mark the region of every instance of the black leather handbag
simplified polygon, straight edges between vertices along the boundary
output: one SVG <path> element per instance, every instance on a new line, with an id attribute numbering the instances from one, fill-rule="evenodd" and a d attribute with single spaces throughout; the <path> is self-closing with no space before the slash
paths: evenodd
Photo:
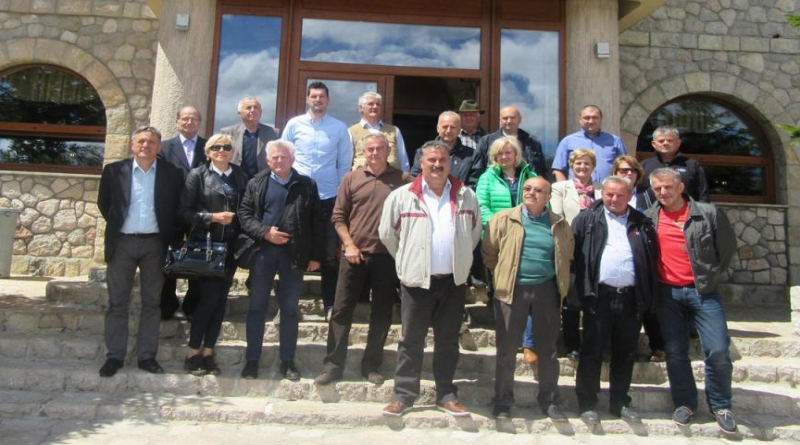
<path id="1" fill-rule="evenodd" d="M 225 277 L 226 272 L 227 242 L 212 242 L 210 230 L 207 234 L 205 241 L 191 240 L 191 235 L 196 226 L 191 231 L 185 242 L 170 245 L 167 252 L 164 267 L 164 274 L 170 278 L 177 278 L 190 279 L 206 277 Z"/>

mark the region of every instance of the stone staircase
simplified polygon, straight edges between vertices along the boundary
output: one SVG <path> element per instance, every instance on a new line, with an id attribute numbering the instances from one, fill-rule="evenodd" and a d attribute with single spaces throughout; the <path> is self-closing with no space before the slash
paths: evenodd
<path id="1" fill-rule="evenodd" d="M 162 323 L 158 360 L 168 372 L 156 376 L 137 369 L 134 345 L 130 345 L 125 367 L 113 378 L 99 378 L 98 371 L 106 356 L 103 340 L 103 309 L 108 305 L 102 270 L 94 270 L 87 281 L 49 281 L 45 295 L 8 295 L 0 290 L 0 419 L 41 417 L 92 421 L 123 419 L 241 423 L 272 423 L 334 427 L 373 426 L 396 428 L 458 428 L 466 431 L 491 430 L 569 434 L 589 433 L 585 425 L 577 419 L 574 380 L 576 362 L 560 358 L 560 391 L 571 422 L 557 425 L 542 416 L 536 404 L 536 371 L 517 359 L 515 395 L 517 402 L 513 422 L 496 422 L 490 417 L 493 388 L 495 340 L 493 329 L 485 323 L 491 315 L 481 302 L 469 305 L 477 351 L 462 351 L 457 372 L 460 399 L 474 412 L 468 419 L 455 419 L 431 409 L 435 399 L 431 370 L 433 338 L 429 334 L 424 364 L 421 396 L 413 410 L 401 419 L 385 419 L 379 410 L 392 399 L 392 382 L 400 325 L 393 325 L 386 345 L 382 370 L 388 381 L 379 388 L 362 380 L 357 372 L 366 339 L 368 307 L 361 304 L 353 327 L 345 381 L 326 387 L 316 387 L 312 379 L 321 371 L 328 329 L 318 300 L 319 278 L 307 276 L 301 306 L 302 316 L 296 362 L 304 377 L 299 383 L 281 380 L 278 370 L 277 328 L 271 320 L 266 323 L 260 379 L 247 381 L 238 377 L 244 361 L 246 312 L 248 301 L 241 276 L 234 286 L 216 355 L 223 372 L 220 376 L 194 377 L 182 370 L 189 324 L 181 318 Z M 734 363 L 734 409 L 739 419 L 743 438 L 800 440 L 800 339 L 793 335 L 788 309 L 773 305 L 754 311 L 751 305 L 737 305 L 734 300 L 728 308 Z M 601 429 L 593 433 L 647 435 L 719 436 L 713 417 L 701 411 L 690 428 L 678 428 L 668 419 L 672 408 L 665 364 L 641 361 L 635 365 L 632 390 L 633 406 L 645 418 L 641 424 L 631 424 L 603 416 Z M 698 341 L 691 348 L 695 378 L 702 392 L 703 369 Z M 602 413 L 607 405 L 607 366 L 603 369 Z M 640 337 L 640 352 L 644 358 L 648 352 L 646 337 Z M 137 314 L 134 307 L 130 326 L 135 334 Z"/>

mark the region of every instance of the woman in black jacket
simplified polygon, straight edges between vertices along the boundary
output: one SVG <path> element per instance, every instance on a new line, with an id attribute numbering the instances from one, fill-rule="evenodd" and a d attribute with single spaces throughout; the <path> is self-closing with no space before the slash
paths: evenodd
<path id="1" fill-rule="evenodd" d="M 209 162 L 192 170 L 188 175 L 180 199 L 180 216 L 185 224 L 194 228 L 189 235 L 192 240 L 205 241 L 209 233 L 212 242 L 224 242 L 228 244 L 226 264 L 226 274 L 224 278 L 205 277 L 197 280 L 199 292 L 199 302 L 192 319 L 189 345 L 185 362 L 185 369 L 193 375 L 219 374 L 220 370 L 214 359 L 214 350 L 224 318 L 228 294 L 236 268 L 233 258 L 234 245 L 239 231 L 239 225 L 236 214 L 247 184 L 246 174 L 237 166 L 229 163 L 233 155 L 232 139 L 228 135 L 218 134 L 210 137 L 205 146 L 205 152 Z"/>

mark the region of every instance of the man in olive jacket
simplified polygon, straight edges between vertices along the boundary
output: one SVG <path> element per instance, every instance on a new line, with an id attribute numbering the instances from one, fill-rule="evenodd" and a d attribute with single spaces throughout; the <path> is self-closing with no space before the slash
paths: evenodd
<path id="1" fill-rule="evenodd" d="M 550 197 L 550 183 L 540 176 L 526 180 L 522 187 L 523 203 L 516 207 L 498 212 L 488 223 L 482 245 L 482 251 L 485 264 L 494 271 L 496 327 L 497 340 L 494 417 L 500 419 L 510 418 L 510 406 L 514 403 L 513 389 L 516 354 L 521 342 L 529 313 L 533 318 L 534 334 L 539 355 L 539 384 L 538 401 L 543 413 L 555 421 L 565 421 L 566 417 L 558 406 L 558 390 L 559 364 L 557 358 L 557 344 L 559 335 L 561 301 L 568 293 L 571 261 L 574 246 L 572 231 L 564 218 L 549 211 L 546 207 Z"/>

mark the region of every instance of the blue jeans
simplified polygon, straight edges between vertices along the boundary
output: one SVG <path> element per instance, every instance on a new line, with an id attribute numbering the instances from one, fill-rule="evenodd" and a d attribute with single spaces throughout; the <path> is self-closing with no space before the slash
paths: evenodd
<path id="1" fill-rule="evenodd" d="M 530 349 L 534 348 L 535 343 L 534 342 L 533 319 L 532 315 L 528 315 L 525 329 L 523 335 L 522 347 Z"/>
<path id="2" fill-rule="evenodd" d="M 280 361 L 285 362 L 293 361 L 298 337 L 298 304 L 302 286 L 304 270 L 294 266 L 286 248 L 266 243 L 259 253 L 251 273 L 251 284 L 250 301 L 246 324 L 246 337 L 247 341 L 246 360 L 260 360 L 263 344 L 263 340 L 268 302 L 276 273 L 280 276 L 277 292 L 276 291 L 280 312 L 279 341 Z"/>
<path id="3" fill-rule="evenodd" d="M 729 352 L 730 339 L 727 328 L 726 318 L 720 296 L 715 292 L 699 295 L 694 287 L 676 287 L 659 283 L 659 304 L 658 313 L 665 344 L 667 368 L 673 402 L 675 407 L 686 406 L 695 411 L 698 405 L 697 391 L 689 357 L 689 322 L 694 321 L 701 341 L 705 357 L 705 388 L 707 403 L 712 411 L 731 408 L 731 400 L 732 364 Z"/>

